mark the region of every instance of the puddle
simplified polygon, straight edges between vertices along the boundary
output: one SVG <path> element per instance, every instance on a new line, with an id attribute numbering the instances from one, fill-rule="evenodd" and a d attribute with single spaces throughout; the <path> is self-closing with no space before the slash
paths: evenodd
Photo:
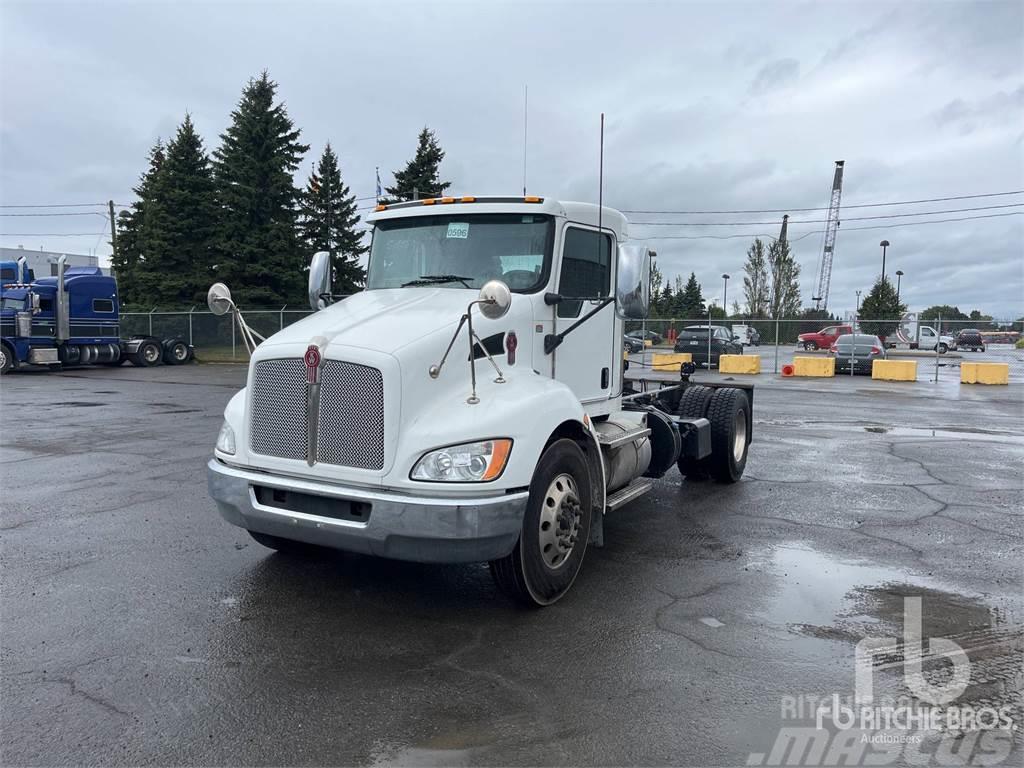
<path id="1" fill-rule="evenodd" d="M 106 405 L 106 403 L 89 401 L 65 401 L 63 402 L 56 402 L 51 404 L 52 406 L 71 407 L 101 407 Z"/>

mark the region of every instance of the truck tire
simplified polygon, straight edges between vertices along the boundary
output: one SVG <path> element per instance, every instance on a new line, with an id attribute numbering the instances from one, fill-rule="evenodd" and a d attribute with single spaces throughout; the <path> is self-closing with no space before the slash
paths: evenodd
<path id="1" fill-rule="evenodd" d="M 11 348 L 5 343 L 0 343 L 0 375 L 5 375 L 13 369 L 14 365 L 14 355 Z"/>
<path id="2" fill-rule="evenodd" d="M 693 385 L 685 389 L 679 403 L 677 415 L 687 418 L 703 418 L 707 416 L 708 409 L 715 390 L 711 388 L 698 385 Z M 677 466 L 681 474 L 693 480 L 706 479 L 709 473 L 706 465 L 707 459 L 697 459 L 680 455 L 677 461 Z"/>
<path id="3" fill-rule="evenodd" d="M 183 340 L 175 338 L 170 338 L 163 341 L 163 363 L 170 365 L 181 365 L 187 363 L 189 359 L 189 347 Z"/>
<path id="4" fill-rule="evenodd" d="M 132 364 L 138 367 L 152 367 L 160 364 L 163 356 L 163 351 L 159 342 L 154 339 L 147 339 L 140 344 L 137 351 L 130 356 L 130 360 Z"/>
<path id="5" fill-rule="evenodd" d="M 501 590 L 515 601 L 530 607 L 540 607 L 552 604 L 566 594 L 579 572 L 589 539 L 592 508 L 590 471 L 582 449 L 571 439 L 559 439 L 546 449 L 534 472 L 519 539 L 510 555 L 490 563 L 492 576 Z"/>
<path id="6" fill-rule="evenodd" d="M 939 354 L 944 354 L 948 352 L 948 348 L 947 344 L 941 342 L 938 346 L 938 350 Z"/>
<path id="7" fill-rule="evenodd" d="M 264 546 L 282 553 L 289 554 L 307 554 L 316 551 L 317 547 L 306 543 L 249 530 L 246 530 L 255 541 Z"/>
<path id="8" fill-rule="evenodd" d="M 750 405 L 746 394 L 743 390 L 735 388 L 722 388 L 715 391 L 710 404 L 707 417 L 711 425 L 711 440 L 712 454 L 705 460 L 705 465 L 711 475 L 716 481 L 724 483 L 735 483 L 741 478 L 745 467 L 750 439 L 749 427 L 750 415 Z"/>

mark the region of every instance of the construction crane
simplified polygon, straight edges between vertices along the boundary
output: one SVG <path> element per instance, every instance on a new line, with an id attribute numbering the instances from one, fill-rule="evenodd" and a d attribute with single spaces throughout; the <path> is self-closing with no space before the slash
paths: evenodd
<path id="1" fill-rule="evenodd" d="M 816 309 L 827 309 L 834 250 L 837 233 L 840 225 L 839 214 L 844 165 L 845 161 L 835 161 L 835 169 L 830 201 L 826 220 L 825 233 L 819 271 L 816 295 L 812 298 L 816 303 Z"/>

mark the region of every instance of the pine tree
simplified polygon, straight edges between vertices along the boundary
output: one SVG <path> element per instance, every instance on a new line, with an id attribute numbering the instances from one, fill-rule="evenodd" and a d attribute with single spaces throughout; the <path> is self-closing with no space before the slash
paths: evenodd
<path id="1" fill-rule="evenodd" d="M 767 266 L 763 241 L 757 237 L 747 252 L 747 258 L 744 268 L 744 294 L 749 316 L 753 318 L 761 318 L 766 317 L 769 306 L 769 284 Z"/>
<path id="2" fill-rule="evenodd" d="M 676 301 L 677 297 L 673 290 L 671 283 L 669 281 L 665 281 L 664 287 L 660 293 L 659 309 L 659 313 L 658 317 L 671 318 L 675 317 Z"/>
<path id="3" fill-rule="evenodd" d="M 432 131 L 425 126 L 418 136 L 418 146 L 414 158 L 410 160 L 405 169 L 394 173 L 395 185 L 387 188 L 386 192 L 391 198 L 381 202 L 392 202 L 440 196 L 451 186 L 450 182 L 440 182 L 439 166 L 445 155 Z"/>
<path id="4" fill-rule="evenodd" d="M 801 298 L 799 283 L 800 267 L 796 262 L 788 242 L 776 240 L 768 247 L 767 260 L 771 275 L 771 288 L 768 308 L 773 318 L 795 318 L 799 315 Z"/>
<path id="5" fill-rule="evenodd" d="M 149 152 L 149 163 L 146 171 L 141 175 L 139 183 L 133 190 L 137 198 L 129 210 L 120 212 L 117 221 L 117 245 L 111 257 L 111 269 L 118 282 L 119 299 L 122 306 L 134 307 L 142 305 L 146 299 L 139 283 L 139 267 L 142 257 L 143 224 L 146 216 L 146 211 L 153 197 L 154 191 L 159 184 L 159 177 L 165 157 L 165 148 L 159 137 Z"/>
<path id="6" fill-rule="evenodd" d="M 651 290 L 649 316 L 653 318 L 662 317 L 661 311 L 662 303 L 662 288 L 664 281 L 664 277 L 652 258 L 651 266 L 650 279 Z"/>
<path id="7" fill-rule="evenodd" d="M 692 272 L 681 292 L 677 297 L 678 316 L 685 320 L 694 320 L 705 317 L 707 313 L 701 287 L 695 277 L 696 273 Z"/>
<path id="8" fill-rule="evenodd" d="M 210 282 L 217 214 L 214 186 L 209 158 L 190 118 L 188 114 L 167 146 L 158 182 L 154 184 L 145 220 L 143 261 L 138 265 L 138 285 L 153 306 L 179 307 L 202 301 Z"/>
<path id="9" fill-rule="evenodd" d="M 305 294 L 305 254 L 296 234 L 298 192 L 292 178 L 309 146 L 299 143 L 301 131 L 295 128 L 282 103 L 274 103 L 277 87 L 265 71 L 257 78 L 250 80 L 232 114 L 232 123 L 221 136 L 222 145 L 214 152 L 214 176 L 220 209 L 218 229 L 216 278 L 227 283 L 240 304 L 271 306 L 303 303 Z"/>
<path id="10" fill-rule="evenodd" d="M 859 316 L 861 332 L 885 338 L 893 334 L 906 311 L 906 306 L 900 303 L 897 297 L 895 286 L 887 279 L 879 278 L 861 305 Z"/>
<path id="11" fill-rule="evenodd" d="M 301 196 L 300 235 L 307 259 L 318 251 L 331 251 L 334 277 L 333 291 L 348 294 L 358 291 L 365 280 L 365 270 L 360 266 L 359 257 L 368 250 L 357 227 L 360 218 L 356 211 L 356 197 L 342 181 L 336 155 L 328 142 Z"/>

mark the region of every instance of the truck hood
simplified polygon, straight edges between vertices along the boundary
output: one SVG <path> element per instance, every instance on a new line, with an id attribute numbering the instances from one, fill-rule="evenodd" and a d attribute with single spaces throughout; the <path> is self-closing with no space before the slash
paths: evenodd
<path id="1" fill-rule="evenodd" d="M 474 289 L 413 287 L 396 289 L 382 289 L 360 292 L 285 328 L 260 345 L 260 349 L 283 345 L 307 344 L 319 336 L 326 340 L 328 345 L 333 343 L 380 352 L 392 353 L 443 328 L 455 326 L 469 303 L 477 298 L 479 292 Z M 486 326 L 489 322 L 474 311 L 474 326 Z M 513 304 L 529 304 L 521 297 L 513 296 Z"/>

